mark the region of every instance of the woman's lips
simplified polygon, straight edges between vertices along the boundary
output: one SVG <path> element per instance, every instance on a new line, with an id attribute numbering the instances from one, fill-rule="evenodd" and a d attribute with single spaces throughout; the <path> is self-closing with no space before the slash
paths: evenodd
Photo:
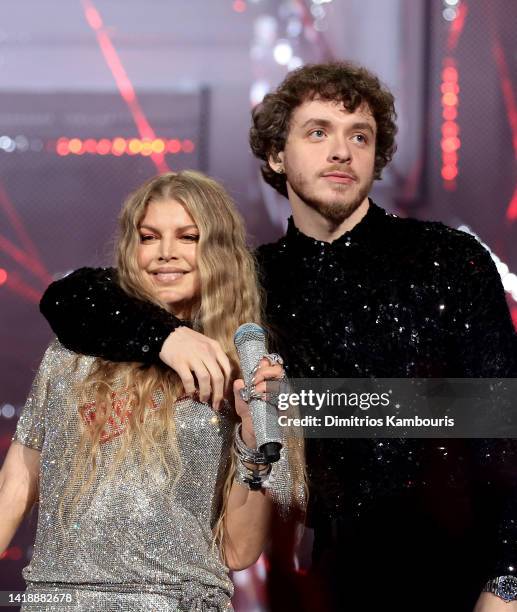
<path id="1" fill-rule="evenodd" d="M 158 283 L 162 283 L 166 284 L 167 283 L 173 282 L 183 277 L 185 273 L 183 272 L 160 272 L 152 274 Z"/>

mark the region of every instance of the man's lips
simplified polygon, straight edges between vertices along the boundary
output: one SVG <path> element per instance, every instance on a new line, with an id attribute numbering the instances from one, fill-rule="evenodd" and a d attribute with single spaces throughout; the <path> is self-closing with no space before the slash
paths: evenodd
<path id="1" fill-rule="evenodd" d="M 350 184 L 356 181 L 355 177 L 349 174 L 340 172 L 331 172 L 322 174 L 324 178 L 332 182 L 344 184 Z"/>

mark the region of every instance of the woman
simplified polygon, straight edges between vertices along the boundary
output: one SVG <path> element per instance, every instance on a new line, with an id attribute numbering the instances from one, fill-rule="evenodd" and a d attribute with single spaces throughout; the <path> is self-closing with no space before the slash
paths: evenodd
<path id="1" fill-rule="evenodd" d="M 129 295 L 160 305 L 207 337 L 207 349 L 233 382 L 233 395 L 227 391 L 229 401 L 214 401 L 215 409 L 198 397 L 186 395 L 178 373 L 163 366 L 113 362 L 71 353 L 55 340 L 46 351 L 0 475 L 0 553 L 6 548 L 25 514 L 38 499 L 40 508 L 33 561 L 22 571 L 28 586 L 25 599 L 39 602 L 26 609 L 57 610 L 61 599 L 66 610 L 231 610 L 232 585 L 227 570 L 248 567 L 259 557 L 265 543 L 273 504 L 279 505 L 282 514 L 303 511 L 304 499 L 303 449 L 299 438 L 287 440 L 282 456 L 269 475 L 264 466 L 250 464 L 256 444 L 248 408 L 240 396 L 239 364 L 233 342 L 234 330 L 245 321 L 261 321 L 260 300 L 253 260 L 246 247 L 243 224 L 229 197 L 217 182 L 191 171 L 162 175 L 147 182 L 129 197 L 122 210 L 117 253 L 118 283 Z M 282 367 L 266 357 L 255 376 L 255 389 L 259 394 L 265 390 L 265 380 L 282 377 Z M 252 469 L 263 486 L 253 491 L 248 484 Z M 205 379 L 212 374 L 207 366 Z"/>

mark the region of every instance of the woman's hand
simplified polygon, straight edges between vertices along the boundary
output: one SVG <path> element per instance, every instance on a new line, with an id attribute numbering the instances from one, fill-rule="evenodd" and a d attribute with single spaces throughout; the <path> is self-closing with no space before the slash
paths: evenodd
<path id="1" fill-rule="evenodd" d="M 181 379 L 186 395 L 192 395 L 196 391 L 194 375 L 199 387 L 199 397 L 201 402 L 207 402 L 212 396 L 212 405 L 215 410 L 219 410 L 231 377 L 231 366 L 228 358 L 217 341 L 211 339 L 206 336 L 187 327 L 182 326 L 174 330 L 164 342 L 160 355 L 161 360 L 171 368 L 176 371 Z"/>
<path id="2" fill-rule="evenodd" d="M 236 379 L 233 386 L 235 401 L 235 409 L 242 422 L 241 436 L 244 443 L 250 448 L 256 448 L 256 439 L 248 404 L 240 397 L 240 391 L 245 385 L 243 379 Z M 284 369 L 280 364 L 271 365 L 268 359 L 262 358 L 259 364 L 259 368 L 254 377 L 254 388 L 257 393 L 266 393 L 266 381 L 271 380 L 281 380 L 284 376 Z"/>

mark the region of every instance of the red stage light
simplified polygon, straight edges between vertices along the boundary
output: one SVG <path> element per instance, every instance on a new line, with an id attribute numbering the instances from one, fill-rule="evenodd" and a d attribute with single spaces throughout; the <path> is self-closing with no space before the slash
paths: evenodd
<path id="1" fill-rule="evenodd" d="M 7 280 L 8 275 L 5 269 L 1 268 L 0 269 L 0 286 L 4 284 Z"/>
<path id="2" fill-rule="evenodd" d="M 149 139 L 144 139 L 142 143 L 142 149 L 141 153 L 143 156 L 147 156 L 152 155 L 153 151 L 152 147 L 152 143 Z"/>
<path id="3" fill-rule="evenodd" d="M 442 150 L 442 158 L 444 165 L 456 165 L 458 161 L 458 155 L 456 151 L 456 150 L 448 152 Z"/>
<path id="4" fill-rule="evenodd" d="M 81 154 L 83 151 L 83 147 L 82 142 L 80 139 L 76 138 L 71 138 L 68 144 L 69 151 L 74 154 Z"/>
<path id="5" fill-rule="evenodd" d="M 441 99 L 442 105 L 442 116 L 444 120 L 441 127 L 442 138 L 441 142 L 442 158 L 442 162 L 441 175 L 444 181 L 444 186 L 447 190 L 451 191 L 455 190 L 456 186 L 455 180 L 458 175 L 458 152 L 461 146 L 461 142 L 459 138 L 460 128 L 456 121 L 458 114 L 458 105 L 460 88 L 458 82 L 458 72 L 453 58 L 449 57 L 444 59 L 444 67 L 442 71 L 442 83 L 440 88 L 442 95 Z"/>
<path id="6" fill-rule="evenodd" d="M 245 12 L 246 8 L 246 2 L 243 0 L 235 0 L 233 3 L 233 10 L 239 13 Z"/>
<path id="7" fill-rule="evenodd" d="M 0 451 L 7 451 L 7 450 L 10 446 L 12 441 L 10 435 L 4 435 L 0 436 Z"/>
<path id="8" fill-rule="evenodd" d="M 445 81 L 457 81 L 458 79 L 458 73 L 457 69 L 451 66 L 445 68 L 442 72 L 442 79 Z"/>
<path id="9" fill-rule="evenodd" d="M 134 138 L 130 140 L 128 148 L 130 154 L 139 154 L 142 150 L 142 143 L 139 139 L 135 138 Z"/>
<path id="10" fill-rule="evenodd" d="M 119 156 L 123 154 L 126 150 L 126 141 L 124 138 L 118 137 L 113 140 L 112 145 L 111 151 L 114 155 Z"/>
<path id="11" fill-rule="evenodd" d="M 11 546 L 13 547 L 8 548 L 0 555 L 0 559 L 5 559 L 17 561 L 21 559 L 22 557 L 22 551 L 20 547 L 16 546 Z"/>
<path id="12" fill-rule="evenodd" d="M 175 139 L 172 139 L 167 142 L 167 150 L 169 153 L 176 154 L 180 152 L 181 150 L 181 144 L 179 140 Z"/>
<path id="13" fill-rule="evenodd" d="M 456 94 L 452 93 L 447 93 L 442 96 L 442 101 L 443 105 L 448 106 L 456 106 L 458 103 L 458 98 Z"/>
<path id="14" fill-rule="evenodd" d="M 442 151 L 449 153 L 450 152 L 458 150 L 461 146 L 461 142 L 459 138 L 455 137 L 450 137 L 442 139 L 441 144 Z"/>
<path id="15" fill-rule="evenodd" d="M 456 166 L 451 166 L 447 165 L 442 168 L 441 174 L 443 179 L 447 181 L 451 181 L 455 179 L 456 178 L 458 174 L 458 170 Z"/>
<path id="16" fill-rule="evenodd" d="M 68 139 L 64 138 L 59 138 L 56 144 L 56 151 L 60 156 L 64 156 L 68 155 L 69 151 L 68 144 Z"/>
<path id="17" fill-rule="evenodd" d="M 125 71 L 124 67 L 112 42 L 109 34 L 103 26 L 102 19 L 99 13 L 91 0 L 83 0 L 83 4 L 86 18 L 89 24 L 96 33 L 98 43 L 107 65 L 111 72 L 114 78 L 121 96 L 128 106 L 139 133 L 141 137 L 145 136 L 151 139 L 155 138 L 154 130 L 148 121 L 143 110 L 140 105 L 135 93 L 133 86 Z M 151 152 L 152 158 L 159 172 L 165 172 L 169 170 L 163 159 L 163 155 Z"/>
<path id="18" fill-rule="evenodd" d="M 194 150 L 194 143 L 190 140 L 187 139 L 182 142 L 182 148 L 185 153 L 192 153 Z"/>
<path id="19" fill-rule="evenodd" d="M 506 214 L 508 220 L 513 221 L 517 220 L 517 187 L 516 187 L 513 195 L 508 207 Z"/>
<path id="20" fill-rule="evenodd" d="M 459 132 L 459 127 L 457 123 L 453 121 L 447 121 L 442 124 L 442 133 L 444 137 L 455 136 L 457 136 Z"/>
<path id="21" fill-rule="evenodd" d="M 513 307 L 511 311 L 513 323 L 516 330 L 517 330 L 517 307 Z"/>
<path id="22" fill-rule="evenodd" d="M 165 152 L 165 142 L 161 139 L 154 139 L 152 143 L 152 151 L 155 153 L 161 153 Z"/>
<path id="23" fill-rule="evenodd" d="M 85 15 L 87 20 L 89 24 L 93 29 L 97 30 L 101 29 L 103 25 L 102 20 L 99 14 L 95 8 L 90 6 L 85 9 Z"/>
<path id="24" fill-rule="evenodd" d="M 91 154 L 95 154 L 97 150 L 96 148 L 97 146 L 96 140 L 92 139 L 86 139 L 83 144 L 85 152 Z"/>
<path id="25" fill-rule="evenodd" d="M 444 82 L 441 86 L 441 91 L 443 94 L 448 93 L 458 94 L 460 90 L 459 85 L 455 82 Z"/>
<path id="26" fill-rule="evenodd" d="M 107 155 L 111 150 L 111 141 L 107 139 L 102 139 L 97 143 L 96 148 L 96 152 L 101 155 Z"/>
<path id="27" fill-rule="evenodd" d="M 452 106 L 447 106 L 443 108 L 442 117 L 447 120 L 453 121 L 457 118 L 458 112 L 456 107 Z"/>
<path id="28" fill-rule="evenodd" d="M 182 141 L 178 139 L 166 140 L 162 138 L 138 138 L 126 139 L 120 136 L 112 139 L 104 138 L 98 140 L 90 138 L 85 140 L 76 137 L 72 138 L 61 137 L 56 141 L 49 141 L 46 148 L 53 152 L 57 152 L 61 157 L 70 154 L 81 155 L 85 153 L 92 154 L 121 156 L 125 154 L 149 156 L 160 155 L 167 153 L 192 153 L 196 145 L 189 139 Z"/>

